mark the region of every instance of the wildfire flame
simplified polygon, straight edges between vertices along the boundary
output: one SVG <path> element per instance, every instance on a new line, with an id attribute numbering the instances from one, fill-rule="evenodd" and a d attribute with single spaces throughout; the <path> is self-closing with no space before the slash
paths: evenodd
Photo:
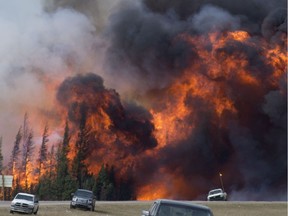
<path id="1" fill-rule="evenodd" d="M 286 184 L 287 176 L 283 175 L 283 154 L 275 160 L 277 154 L 282 151 L 287 126 L 282 125 L 283 119 L 287 119 L 287 110 L 282 110 L 285 106 L 287 90 L 287 35 L 278 21 L 283 21 L 279 14 L 274 12 L 263 21 L 262 33 L 249 31 L 251 22 L 242 27 L 243 18 L 232 7 L 231 14 L 216 7 L 205 7 L 210 11 L 221 13 L 227 21 L 212 15 L 217 20 L 204 29 L 190 26 L 196 21 L 193 12 L 199 18 L 205 8 L 197 7 L 182 13 L 175 0 L 166 3 L 143 0 L 141 5 L 123 7 L 111 17 L 111 26 L 105 31 L 109 36 L 100 47 L 94 39 L 96 33 L 88 18 L 81 17 L 79 22 L 88 32 L 85 38 L 92 43 L 83 43 L 83 59 L 73 56 L 79 47 L 70 50 L 73 55 L 65 56 L 65 68 L 59 65 L 55 68 L 64 70 L 63 74 L 54 79 L 44 73 L 45 67 L 31 67 L 47 91 L 47 101 L 42 100 L 52 111 L 40 110 L 33 121 L 53 120 L 51 131 L 62 132 L 67 118 L 70 124 L 72 134 L 69 157 L 70 161 L 75 157 L 77 136 L 82 115 L 84 109 L 86 116 L 86 126 L 89 132 L 89 153 L 85 161 L 90 174 L 97 175 L 103 164 L 114 165 L 118 180 L 128 175 L 134 176 L 137 200 L 148 200 L 160 198 L 176 198 L 187 199 L 202 198 L 210 188 L 218 184 L 220 169 L 229 190 L 252 189 L 256 191 L 267 186 L 280 191 L 278 184 Z M 103 68 L 103 78 L 95 73 L 82 72 L 83 68 L 94 68 L 93 58 L 88 56 L 95 54 L 93 48 L 101 50 L 106 47 L 108 74 Z M 27 161 L 26 173 L 19 173 L 13 169 L 14 179 L 24 175 L 20 184 L 29 186 L 38 182 L 33 176 L 33 163 Z M 60 50 L 62 54 L 54 58 L 59 62 L 68 45 L 53 47 L 48 39 L 47 57 Z M 119 72 L 119 89 L 106 88 L 103 80 L 117 77 L 117 85 Z M 259 186 L 257 180 L 270 179 Z M 266 168 L 270 171 L 275 171 L 275 175 L 268 175 Z M 65 11 L 70 17 L 76 14 Z M 282 168 L 278 173 L 273 167 Z M 130 25 L 131 17 L 135 17 Z M 252 15 L 248 13 L 247 20 Z M 109 75 L 110 70 L 115 71 Z M 38 109 L 33 106 L 33 111 Z"/>

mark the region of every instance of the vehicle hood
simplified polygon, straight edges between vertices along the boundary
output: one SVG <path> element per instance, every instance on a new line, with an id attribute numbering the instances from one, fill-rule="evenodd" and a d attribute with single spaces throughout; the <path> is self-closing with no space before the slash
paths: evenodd
<path id="1" fill-rule="evenodd" d="M 211 197 L 220 195 L 224 195 L 225 193 L 226 192 L 221 193 L 220 191 L 219 193 L 215 193 L 215 194 L 208 195 L 208 197 Z"/>
<path id="2" fill-rule="evenodd" d="M 93 197 L 82 196 L 74 195 L 75 198 L 86 199 L 93 199 Z"/>
<path id="3" fill-rule="evenodd" d="M 22 203 L 29 204 L 33 204 L 33 201 L 29 201 L 24 199 L 13 199 L 12 202 L 15 203 L 17 202 Z"/>

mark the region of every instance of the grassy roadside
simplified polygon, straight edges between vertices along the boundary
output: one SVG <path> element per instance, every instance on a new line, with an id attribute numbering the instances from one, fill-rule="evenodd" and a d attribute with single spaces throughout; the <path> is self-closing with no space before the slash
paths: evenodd
<path id="1" fill-rule="evenodd" d="M 135 202 L 131 203 L 121 202 L 114 203 L 104 202 L 105 203 L 98 202 L 96 205 L 96 211 L 92 212 L 81 210 L 76 209 L 70 210 L 68 205 L 41 205 L 39 210 L 38 215 L 43 216 L 56 216 L 60 215 L 63 216 L 67 215 L 72 216 L 88 216 L 92 215 L 97 216 L 141 216 L 141 211 L 144 209 L 149 209 L 152 202 Z M 287 216 L 287 202 L 196 202 L 210 207 L 214 213 L 214 216 Z M 0 207 L 0 216 L 9 215 L 9 207 Z M 13 215 L 21 215 L 16 213 Z"/>

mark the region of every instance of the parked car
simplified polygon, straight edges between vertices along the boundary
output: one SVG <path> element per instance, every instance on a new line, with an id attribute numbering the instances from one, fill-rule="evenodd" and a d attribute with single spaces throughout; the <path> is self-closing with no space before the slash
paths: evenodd
<path id="1" fill-rule="evenodd" d="M 197 204 L 193 204 L 189 202 L 171 200 L 161 199 L 159 199 L 154 202 L 150 209 L 151 210 L 143 210 L 142 212 L 142 216 L 213 216 L 213 214 L 210 208 L 209 207 Z"/>
<path id="2" fill-rule="evenodd" d="M 10 209 L 10 213 L 18 212 L 22 213 L 37 214 L 39 207 L 39 202 L 38 197 L 34 196 L 36 195 L 25 193 L 18 193 L 14 198 L 11 203 Z"/>
<path id="3" fill-rule="evenodd" d="M 78 207 L 79 208 L 83 208 L 87 209 L 91 211 L 94 211 L 95 209 L 96 198 L 93 193 L 92 191 L 83 189 L 77 189 L 76 192 L 71 194 L 72 195 L 72 199 L 70 204 L 70 208 L 74 208 Z"/>
<path id="4" fill-rule="evenodd" d="M 207 198 L 208 201 L 227 201 L 227 193 L 225 192 L 220 188 L 216 189 L 214 189 L 209 191 Z"/>

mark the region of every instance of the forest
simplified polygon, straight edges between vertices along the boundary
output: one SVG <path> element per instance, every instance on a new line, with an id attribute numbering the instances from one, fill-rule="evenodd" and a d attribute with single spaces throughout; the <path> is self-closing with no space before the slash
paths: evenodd
<path id="1" fill-rule="evenodd" d="M 37 149 L 35 145 L 33 131 L 30 127 L 27 112 L 24 116 L 24 123 L 20 127 L 16 135 L 9 162 L 5 167 L 3 163 L 3 155 L 2 151 L 3 145 L 3 137 L 0 137 L 0 172 L 4 175 L 13 175 L 12 188 L 1 189 L 3 200 L 10 200 L 19 192 L 24 192 L 38 195 L 41 200 L 67 200 L 71 199 L 71 195 L 76 189 L 80 188 L 92 190 L 96 196 L 97 200 L 132 200 L 136 198 L 134 189 L 133 176 L 119 178 L 114 168 L 113 164 L 102 164 L 99 172 L 95 174 L 88 171 L 87 164 L 85 160 L 90 151 L 87 145 L 89 137 L 89 129 L 86 123 L 86 114 L 82 113 L 81 119 L 79 124 L 78 131 L 74 131 L 74 135 L 69 128 L 69 121 L 66 120 L 62 141 L 51 145 L 49 142 L 49 129 L 48 122 L 44 127 L 41 139 L 41 145 Z M 75 138 L 72 142 L 73 135 Z"/>

